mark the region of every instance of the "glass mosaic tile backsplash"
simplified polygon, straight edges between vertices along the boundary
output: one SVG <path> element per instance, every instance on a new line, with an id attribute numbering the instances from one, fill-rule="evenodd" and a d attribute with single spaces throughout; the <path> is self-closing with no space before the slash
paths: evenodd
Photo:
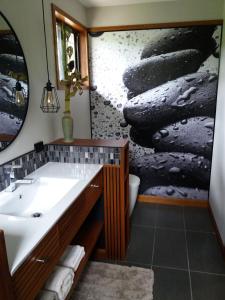
<path id="1" fill-rule="evenodd" d="M 17 179 L 22 178 L 28 175 L 48 162 L 76 163 L 103 164 L 107 164 L 120 165 L 120 148 L 110 147 L 87 147 L 60 145 L 54 145 L 45 145 L 44 150 L 38 153 L 34 151 L 29 152 L 14 159 L 0 166 L 0 192 L 8 186 L 10 181 L 9 174 L 6 169 L 6 165 L 20 165 L 23 167 L 20 169 L 15 169 Z"/>

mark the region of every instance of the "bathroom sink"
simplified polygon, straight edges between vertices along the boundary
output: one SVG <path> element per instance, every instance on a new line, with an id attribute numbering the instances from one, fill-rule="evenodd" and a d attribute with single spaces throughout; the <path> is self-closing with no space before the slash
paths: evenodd
<path id="1" fill-rule="evenodd" d="M 59 203 L 59 201 L 80 181 L 77 179 L 52 178 L 46 177 L 39 177 L 33 184 L 20 186 L 13 192 L 1 192 L 0 197 L 0 214 L 18 217 L 32 218 L 39 218 L 47 213 Z"/>

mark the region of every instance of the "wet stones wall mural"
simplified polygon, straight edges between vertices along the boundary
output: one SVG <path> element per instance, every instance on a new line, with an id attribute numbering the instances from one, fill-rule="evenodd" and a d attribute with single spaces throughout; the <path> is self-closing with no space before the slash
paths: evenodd
<path id="1" fill-rule="evenodd" d="M 179 28 L 95 33 L 89 35 L 91 95 L 92 138 L 130 138 L 130 172 L 141 177 L 140 194 L 166 197 L 207 200 L 209 187 L 213 144 L 214 126 L 216 107 L 220 43 L 221 37 L 221 26 L 194 26 Z"/>

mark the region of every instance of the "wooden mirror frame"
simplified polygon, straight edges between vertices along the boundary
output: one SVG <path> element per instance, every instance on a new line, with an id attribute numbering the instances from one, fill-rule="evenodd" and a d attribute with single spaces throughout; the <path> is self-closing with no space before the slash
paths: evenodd
<path id="1" fill-rule="evenodd" d="M 54 46 L 55 62 L 56 72 L 56 78 L 57 88 L 60 89 L 64 89 L 60 83 L 59 76 L 59 67 L 58 58 L 57 54 L 58 50 L 57 40 L 56 25 L 57 20 L 63 22 L 68 25 L 75 30 L 79 32 L 80 36 L 80 47 L 79 51 L 80 57 L 80 68 L 81 76 L 84 77 L 89 75 L 88 60 L 88 33 L 87 28 L 80 23 L 68 14 L 56 6 L 52 3 L 51 5 L 52 11 L 52 20 L 53 28 Z M 85 88 L 89 88 L 89 80 L 87 80 L 84 84 L 84 90 Z"/>

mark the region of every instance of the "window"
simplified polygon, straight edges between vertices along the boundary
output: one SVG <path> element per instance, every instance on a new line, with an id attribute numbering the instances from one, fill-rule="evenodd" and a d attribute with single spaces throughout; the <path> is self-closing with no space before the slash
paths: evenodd
<path id="1" fill-rule="evenodd" d="M 57 21 L 56 24 L 57 46 L 57 56 L 59 72 L 59 79 L 60 81 L 64 79 L 65 75 L 66 68 L 67 64 L 69 67 L 69 69 L 72 73 L 75 69 L 79 71 L 80 71 L 80 67 L 79 46 L 79 32 L 72 29 L 72 28 L 60 21 Z"/>
<path id="2" fill-rule="evenodd" d="M 88 76 L 88 61 L 87 38 L 87 29 L 82 25 L 66 13 L 64 12 L 53 4 L 52 3 L 52 8 L 53 30 L 54 36 L 55 58 L 56 66 L 57 86 L 60 90 L 62 87 L 60 83 L 65 77 L 65 72 L 69 69 L 70 72 L 77 70 L 80 72 L 82 77 Z M 88 87 L 88 82 L 85 83 L 86 87 Z"/>

